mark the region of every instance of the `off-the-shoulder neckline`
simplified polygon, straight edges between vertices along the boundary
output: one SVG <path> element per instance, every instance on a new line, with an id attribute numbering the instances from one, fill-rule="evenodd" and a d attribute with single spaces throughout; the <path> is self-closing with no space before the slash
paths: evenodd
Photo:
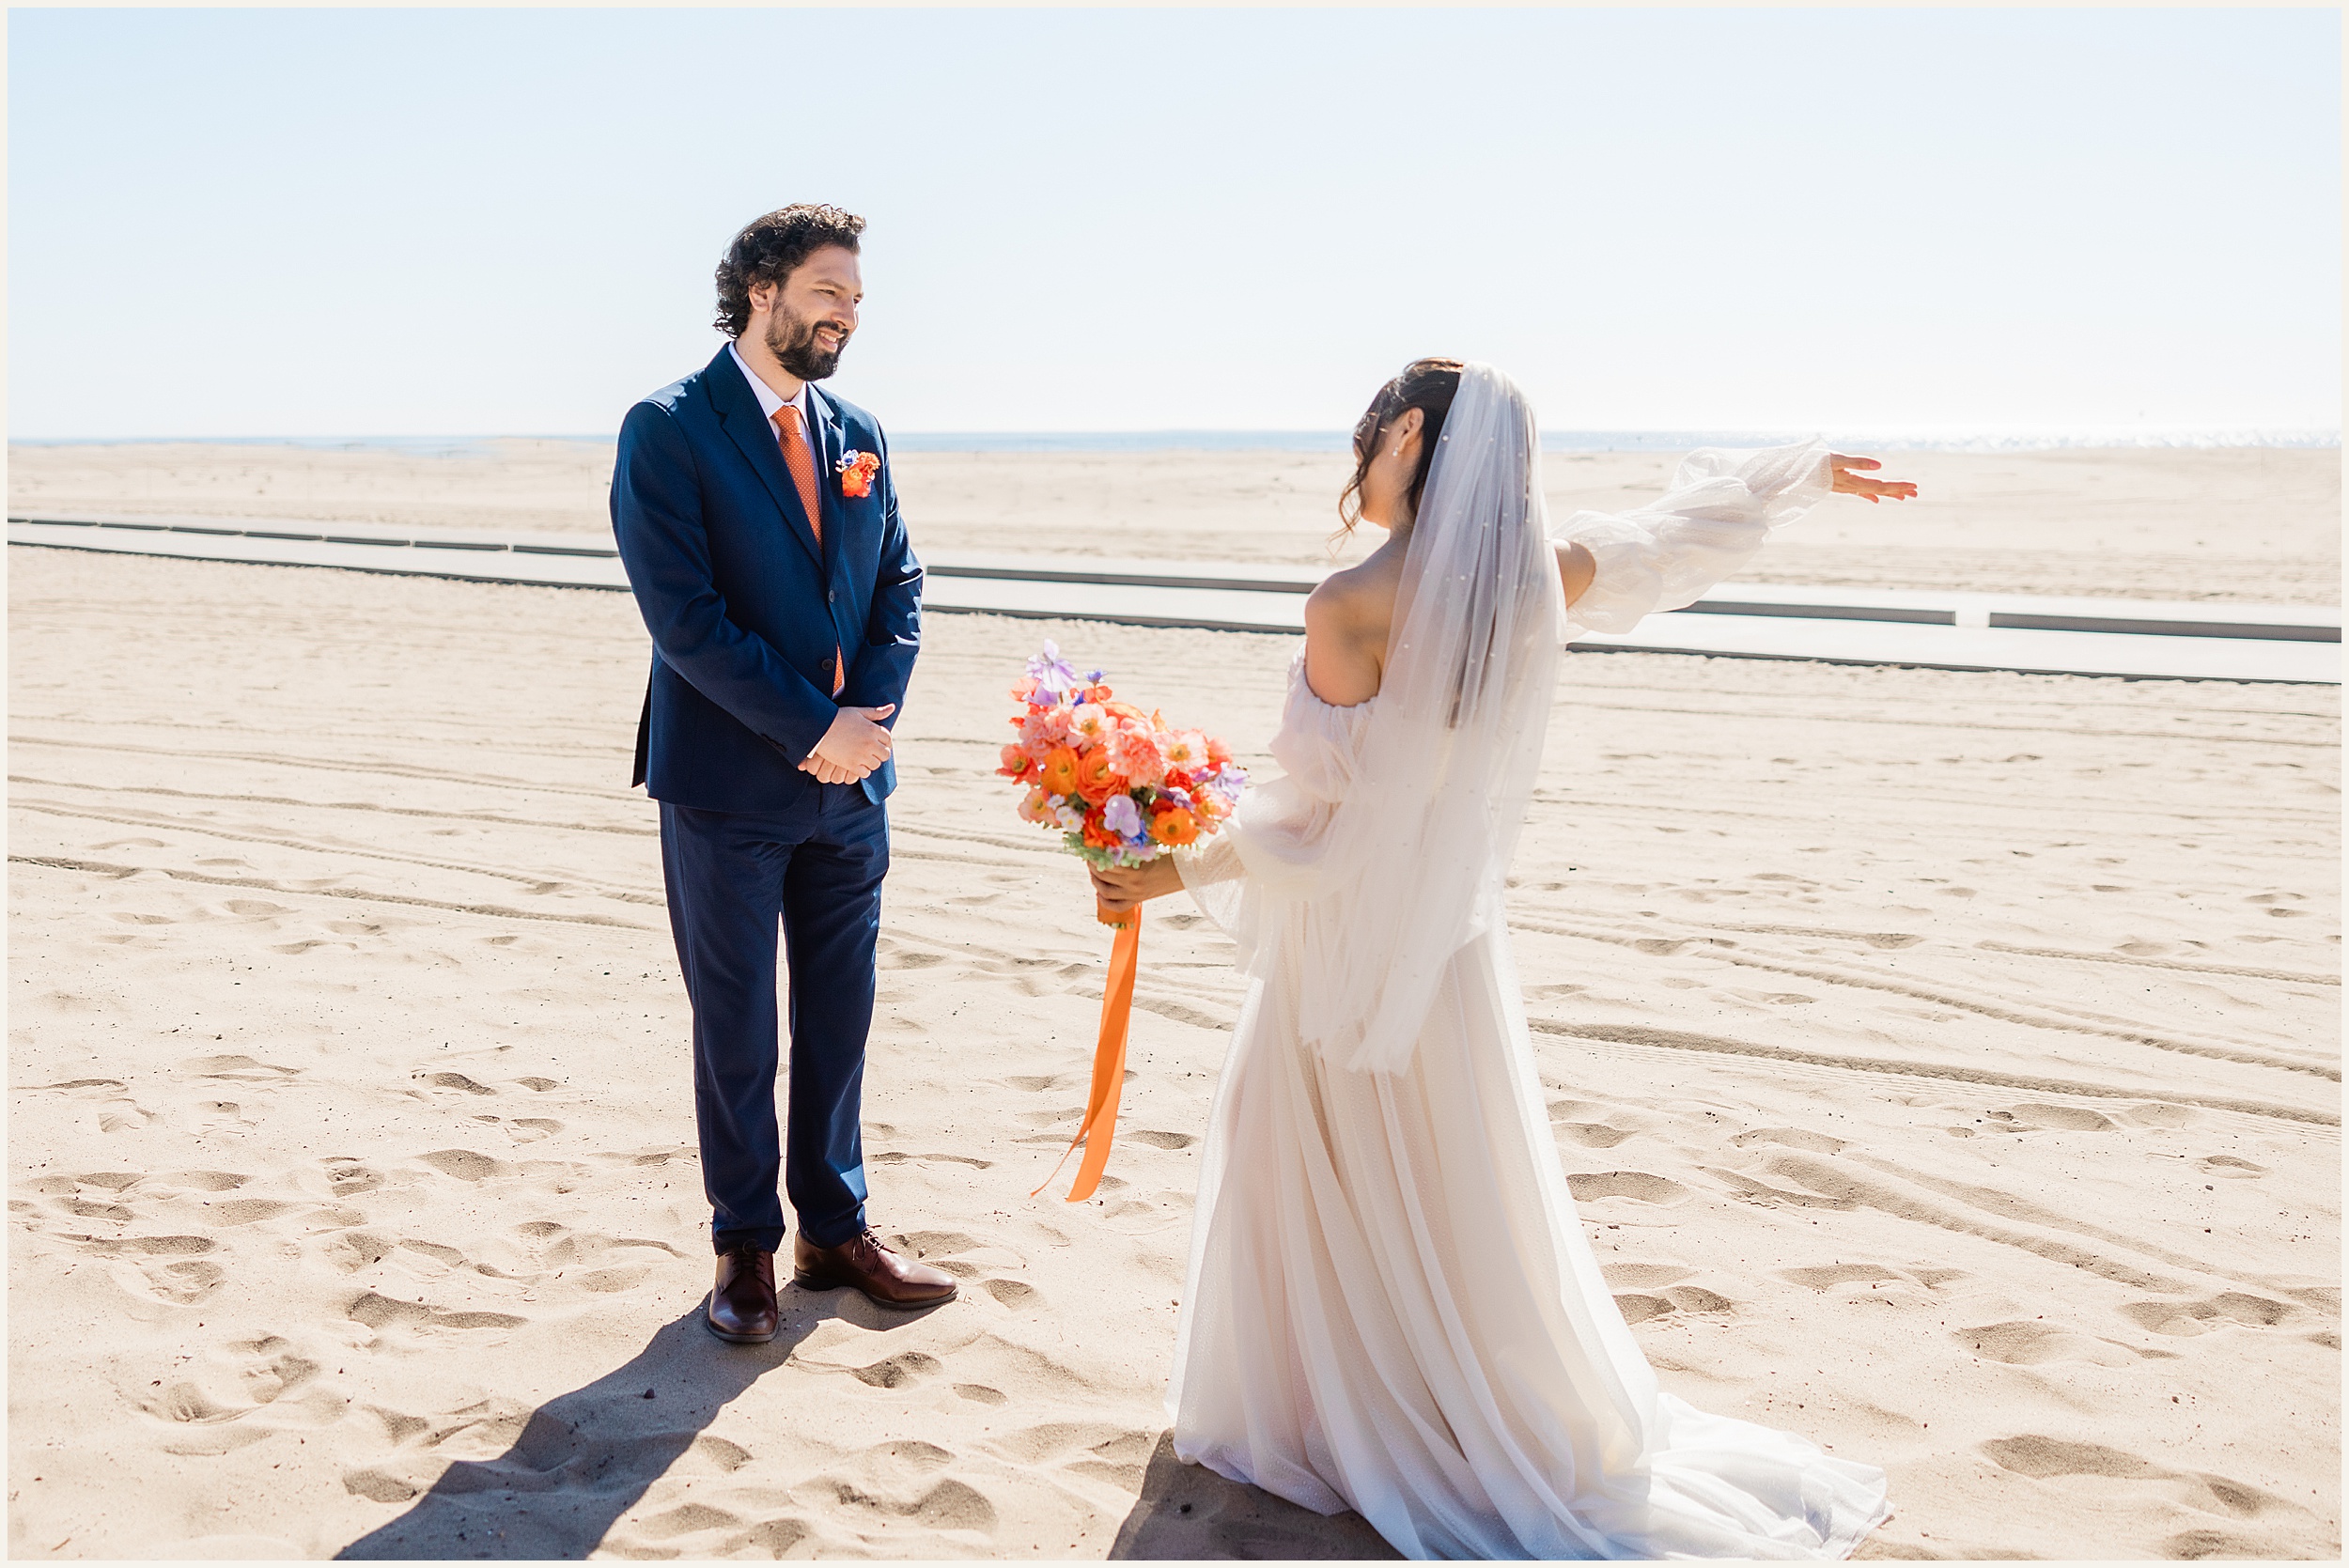
<path id="1" fill-rule="evenodd" d="M 1300 645 L 1292 660 L 1290 677 L 1293 688 L 1316 706 L 1331 713 L 1343 716 L 1364 714 L 1377 699 L 1378 693 L 1375 692 L 1360 703 L 1348 705 L 1331 704 L 1313 691 L 1305 672 L 1306 650 Z"/>

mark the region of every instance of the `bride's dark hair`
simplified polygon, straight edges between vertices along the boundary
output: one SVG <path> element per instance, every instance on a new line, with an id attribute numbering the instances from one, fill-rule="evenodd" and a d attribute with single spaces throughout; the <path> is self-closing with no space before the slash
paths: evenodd
<path id="1" fill-rule="evenodd" d="M 1338 504 L 1343 534 L 1350 534 L 1361 515 L 1360 491 L 1379 437 L 1390 424 L 1410 407 L 1423 411 L 1422 447 L 1416 471 L 1408 492 L 1408 503 L 1416 514 L 1427 480 L 1442 426 L 1459 387 L 1463 362 L 1445 358 L 1423 358 L 1411 363 L 1381 388 L 1353 430 L 1353 448 L 1357 462 L 1356 470 L 1340 495 Z"/>

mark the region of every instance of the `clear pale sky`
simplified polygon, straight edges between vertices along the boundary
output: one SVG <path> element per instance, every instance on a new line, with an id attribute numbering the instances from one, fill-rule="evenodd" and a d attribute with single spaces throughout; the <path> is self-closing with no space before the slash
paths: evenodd
<path id="1" fill-rule="evenodd" d="M 2340 426 L 2340 17 L 2328 10 L 18 11 L 9 12 L 9 434 L 19 438 L 606 432 L 632 399 L 708 361 L 712 267 L 744 221 L 786 201 L 833 200 L 865 215 L 866 321 L 833 385 L 899 431 L 1343 428 L 1402 361 L 1441 351 L 1494 361 L 1529 388 L 1548 428 L 2087 428 Z"/>

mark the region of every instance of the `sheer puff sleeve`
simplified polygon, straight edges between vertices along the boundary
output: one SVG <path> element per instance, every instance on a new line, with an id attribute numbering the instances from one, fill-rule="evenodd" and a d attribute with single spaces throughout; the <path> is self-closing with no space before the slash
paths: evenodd
<path id="1" fill-rule="evenodd" d="M 1174 862 L 1185 886 L 1206 916 L 1236 942 L 1240 968 L 1253 970 L 1260 955 L 1268 899 L 1292 904 L 1310 901 L 1322 892 L 1322 865 L 1336 808 L 1350 790 L 1370 704 L 1335 708 L 1313 694 L 1305 679 L 1302 648 L 1292 659 L 1283 722 L 1268 749 L 1281 772 L 1252 784 L 1221 831 L 1174 855 Z"/>
<path id="2" fill-rule="evenodd" d="M 1797 519 L 1829 493 L 1833 477 L 1826 443 L 1814 442 L 1751 451 L 1701 449 L 1684 459 L 1662 498 L 1622 514 L 1579 511 L 1548 530 L 1553 546 L 1580 542 L 1596 562 L 1595 577 L 1579 598 L 1563 611 L 1562 640 L 1581 631 L 1629 632 L 1646 614 L 1687 606 L 1754 558 L 1772 531 Z"/>

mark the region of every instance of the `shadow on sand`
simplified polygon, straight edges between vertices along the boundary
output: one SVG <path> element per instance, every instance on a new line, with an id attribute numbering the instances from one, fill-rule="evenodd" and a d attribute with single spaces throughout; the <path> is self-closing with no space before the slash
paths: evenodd
<path id="1" fill-rule="evenodd" d="M 765 1345 L 731 1346 L 713 1341 L 701 1322 L 701 1303 L 661 1327 L 627 1364 L 534 1410 L 506 1452 L 489 1460 L 454 1462 L 404 1513 L 344 1547 L 338 1560 L 583 1560 L 597 1549 L 616 1521 L 692 1447 L 724 1407 L 789 1357 L 818 1325 L 838 1315 L 877 1329 L 903 1324 L 907 1317 L 872 1308 L 851 1291 L 819 1297 L 786 1290 L 784 1323 L 775 1340 Z M 1108 1554 L 1118 1559 L 1367 1560 L 1397 1556 L 1358 1514 L 1323 1516 L 1175 1458 L 1170 1435 L 1162 1434 L 1146 1467 L 1140 1495 Z M 754 1526 L 743 1545 L 781 1554 L 796 1542 L 798 1531 L 766 1542 Z"/>
<path id="2" fill-rule="evenodd" d="M 1285 1501 L 1256 1487 L 1225 1479 L 1204 1467 L 1182 1464 L 1174 1455 L 1171 1434 L 1162 1434 L 1145 1471 L 1141 1495 L 1108 1553 L 1114 1560 L 1394 1560 L 1399 1556 L 1360 1515 L 1350 1512 L 1327 1517 Z"/>
<path id="3" fill-rule="evenodd" d="M 349 1545 L 336 1556 L 348 1560 L 481 1559 L 583 1560 L 599 1545 L 615 1521 L 693 1444 L 723 1407 L 785 1361 L 818 1324 L 839 1315 L 858 1321 L 870 1312 L 876 1327 L 905 1323 L 907 1316 L 890 1313 L 886 1324 L 853 1292 L 819 1296 L 786 1291 L 783 1325 L 774 1341 L 763 1345 L 725 1345 L 711 1337 L 702 1323 L 702 1303 L 665 1326 L 627 1364 L 535 1410 L 506 1452 L 489 1460 L 455 1462 L 405 1513 Z"/>

